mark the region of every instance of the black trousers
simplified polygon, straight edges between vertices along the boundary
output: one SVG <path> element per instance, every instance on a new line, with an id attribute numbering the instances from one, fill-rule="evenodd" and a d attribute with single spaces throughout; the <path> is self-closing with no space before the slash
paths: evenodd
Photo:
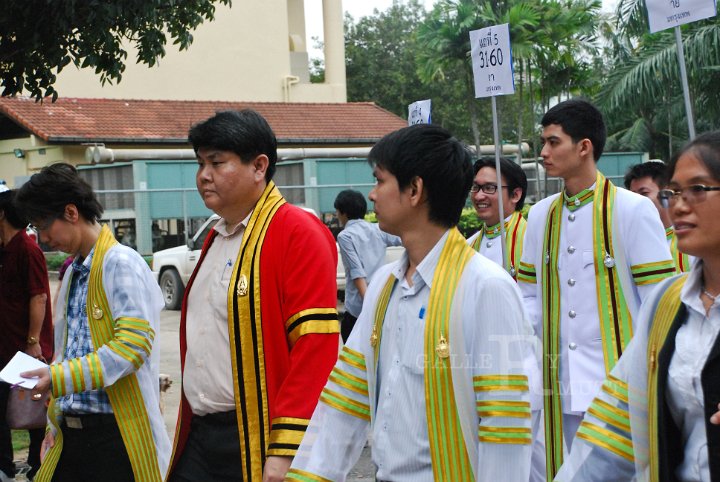
<path id="1" fill-rule="evenodd" d="M 10 385 L 0 381 L 0 469 L 11 478 L 14 478 L 16 468 L 13 459 L 12 438 L 11 431 L 7 423 L 6 418 L 7 405 L 9 396 Z M 29 430 L 30 443 L 27 462 L 31 469 L 28 475 L 32 477 L 38 469 L 40 465 L 40 450 L 45 431 L 43 427 L 39 429 Z"/>
<path id="2" fill-rule="evenodd" d="M 357 318 L 348 312 L 346 310 L 343 315 L 343 318 L 341 322 L 341 335 L 344 343 L 346 343 L 350 335 L 357 320 Z"/>
<path id="3" fill-rule="evenodd" d="M 236 411 L 232 411 L 200 416 L 193 416 L 189 435 L 180 458 L 177 462 L 174 469 L 168 478 L 169 482 L 199 482 L 204 481 L 227 482 L 242 481 L 242 467 L 240 459 L 240 447 Z"/>
<path id="4" fill-rule="evenodd" d="M 63 435 L 63 447 L 58 464 L 52 478 L 52 482 L 92 482 L 101 480 L 105 482 L 134 482 L 134 477 L 131 464 L 118 427 L 112 414 L 105 415 L 88 415 L 79 417 L 83 422 L 83 429 L 71 428 L 64 423 L 61 428 Z"/>

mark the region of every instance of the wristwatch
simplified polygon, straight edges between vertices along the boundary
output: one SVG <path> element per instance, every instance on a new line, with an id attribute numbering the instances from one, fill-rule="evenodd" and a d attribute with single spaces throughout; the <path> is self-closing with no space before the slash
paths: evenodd
<path id="1" fill-rule="evenodd" d="M 31 346 L 36 344 L 38 343 L 38 339 L 36 337 L 30 336 L 29 336 L 26 341 L 27 341 L 27 345 Z"/>

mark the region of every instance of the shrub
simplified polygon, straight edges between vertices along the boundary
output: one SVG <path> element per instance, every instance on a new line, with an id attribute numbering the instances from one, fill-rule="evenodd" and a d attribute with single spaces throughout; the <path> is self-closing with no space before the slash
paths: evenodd
<path id="1" fill-rule="evenodd" d="M 67 254 L 60 252 L 50 254 L 46 254 L 46 262 L 48 271 L 58 271 L 68 256 Z"/>

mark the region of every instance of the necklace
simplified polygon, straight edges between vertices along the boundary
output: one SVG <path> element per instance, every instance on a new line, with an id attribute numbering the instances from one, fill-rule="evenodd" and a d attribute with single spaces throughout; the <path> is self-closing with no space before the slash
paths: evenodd
<path id="1" fill-rule="evenodd" d="M 716 295 L 713 295 L 703 287 L 702 289 L 702 293 L 713 301 L 714 304 L 720 296 L 720 293 Z"/>

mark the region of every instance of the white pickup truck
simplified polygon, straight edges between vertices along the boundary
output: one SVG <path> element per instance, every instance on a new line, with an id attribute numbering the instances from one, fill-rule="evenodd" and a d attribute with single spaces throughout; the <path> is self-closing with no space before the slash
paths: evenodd
<path id="1" fill-rule="evenodd" d="M 220 218 L 213 213 L 188 242 L 184 245 L 159 251 L 153 253 L 152 270 L 161 288 L 167 310 L 176 310 L 180 308 L 186 285 L 199 259 L 202 245 L 210 230 Z M 345 271 L 339 252 L 336 274 L 337 287 L 338 291 L 344 291 L 346 282 Z M 401 247 L 389 247 L 386 251 L 386 262 L 391 262 L 400 258 L 405 248 Z"/>

